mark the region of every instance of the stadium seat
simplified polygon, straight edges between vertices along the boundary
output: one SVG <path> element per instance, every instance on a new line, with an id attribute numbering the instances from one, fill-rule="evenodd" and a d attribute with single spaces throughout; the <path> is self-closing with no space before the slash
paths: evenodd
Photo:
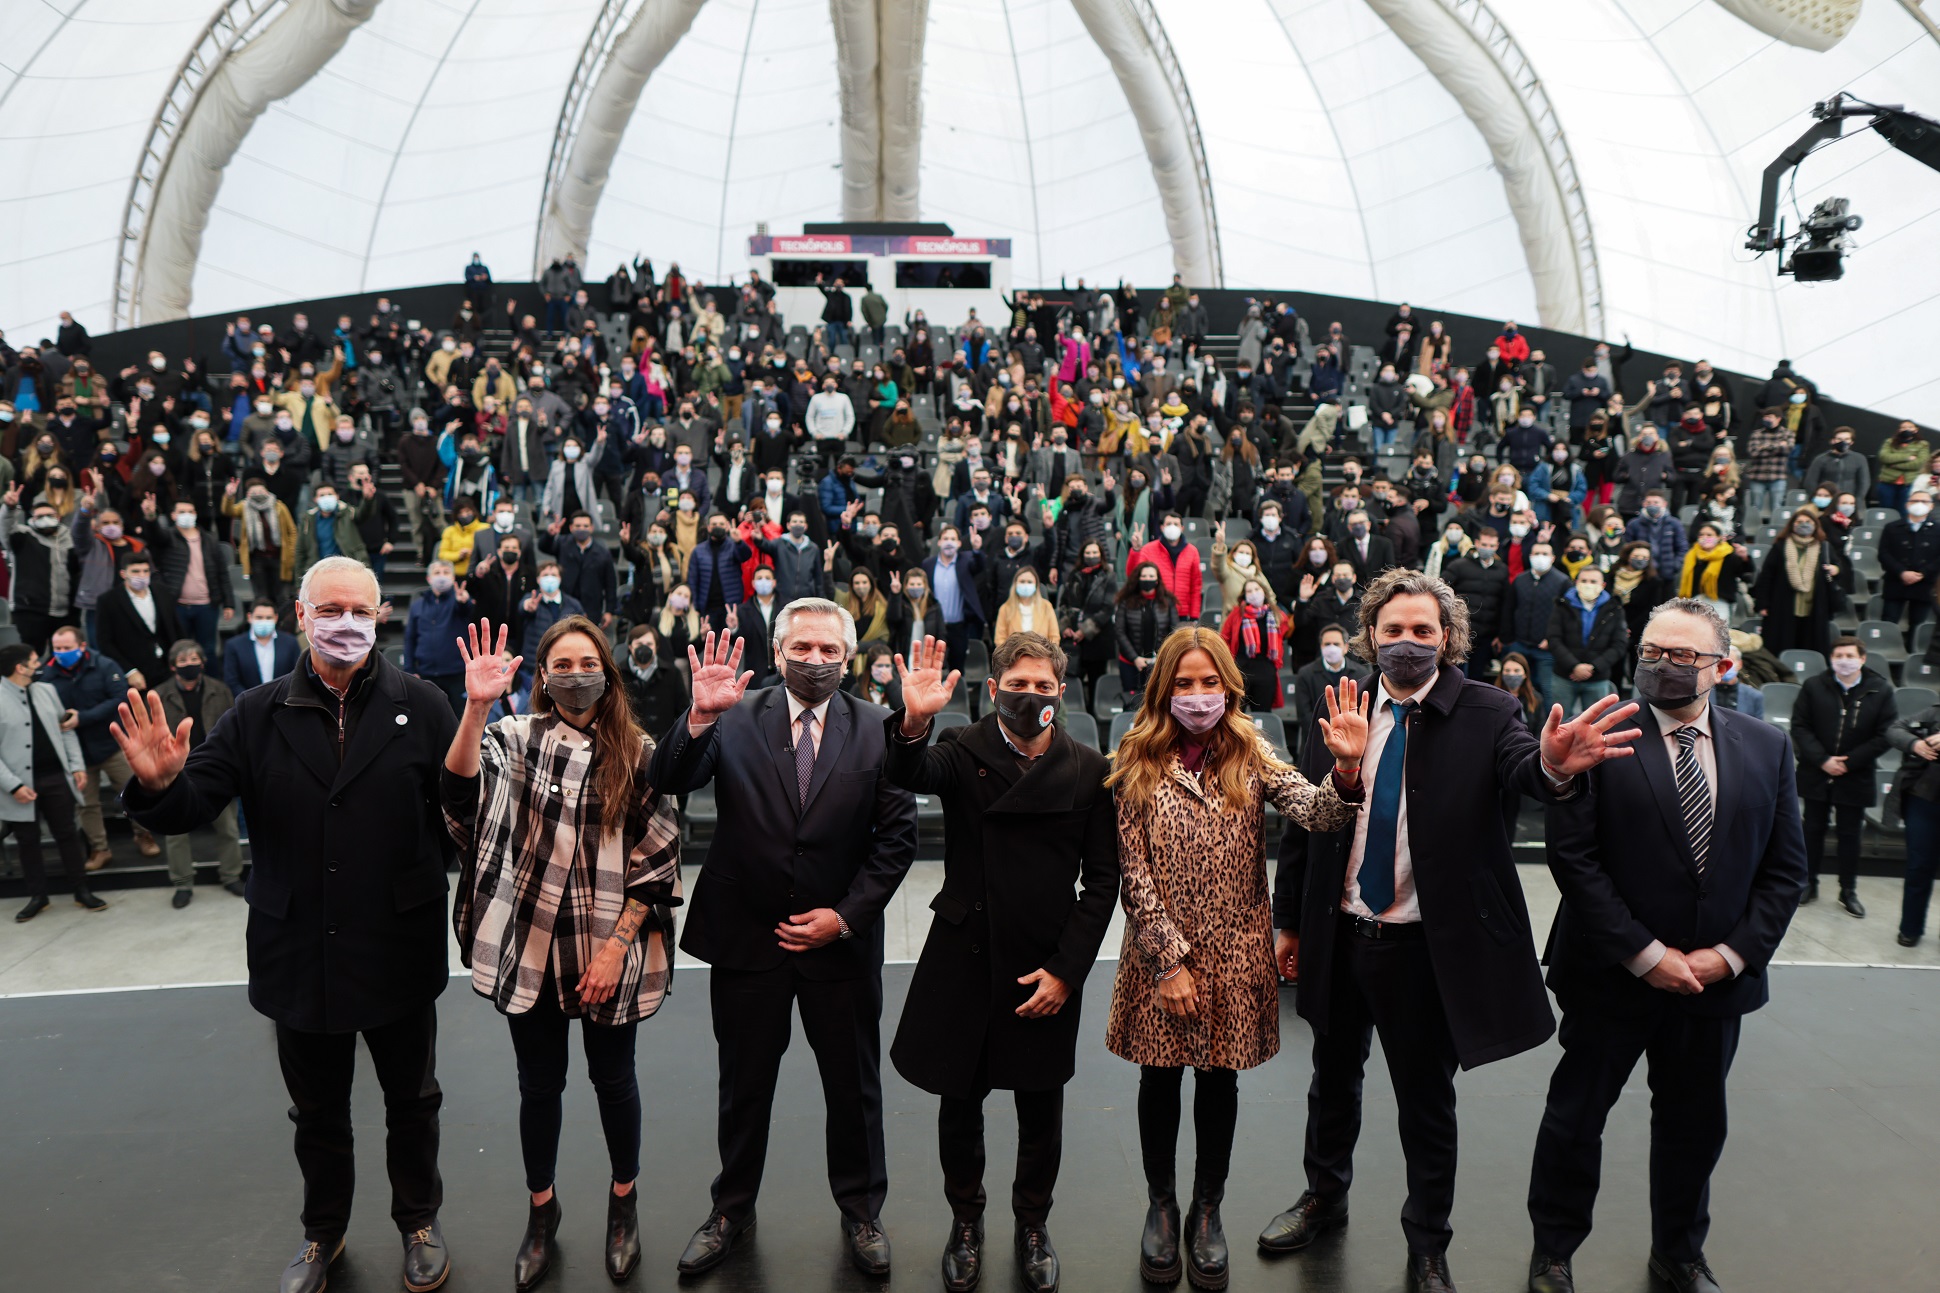
<path id="1" fill-rule="evenodd" d="M 1940 705 L 1940 692 L 1928 686 L 1908 685 L 1896 689 L 1895 700 L 1898 716 L 1904 719 L 1916 716 L 1936 705 Z"/>
<path id="2" fill-rule="evenodd" d="M 1896 624 L 1882 620 L 1869 619 L 1861 622 L 1858 627 L 1857 637 L 1864 647 L 1869 658 L 1877 655 L 1889 663 L 1903 662 L 1908 656 L 1901 629 Z"/>
<path id="3" fill-rule="evenodd" d="M 1115 751 L 1126 732 L 1131 728 L 1136 716 L 1134 711 L 1116 714 L 1110 723 L 1108 753 Z"/>
<path id="4" fill-rule="evenodd" d="M 1066 730 L 1073 740 L 1093 748 L 1099 748 L 1099 729 L 1096 719 L 1084 711 L 1067 709 L 1065 720 Z"/>
<path id="5" fill-rule="evenodd" d="M 1762 688 L 1766 720 L 1781 728 L 1789 728 L 1794 707 L 1801 688 L 1796 683 L 1771 683 Z"/>
<path id="6" fill-rule="evenodd" d="M 1803 683 L 1806 679 L 1826 671 L 1828 666 L 1825 657 L 1818 651 L 1800 648 L 1793 648 L 1780 653 L 1779 659 L 1782 664 L 1791 669 L 1798 683 Z"/>

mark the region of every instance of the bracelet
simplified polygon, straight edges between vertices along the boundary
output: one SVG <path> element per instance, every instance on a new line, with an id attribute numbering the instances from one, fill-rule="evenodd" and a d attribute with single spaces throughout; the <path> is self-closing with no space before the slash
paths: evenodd
<path id="1" fill-rule="evenodd" d="M 1178 962 L 1168 969 L 1155 974 L 1155 982 L 1164 982 L 1176 976 L 1183 967 L 1183 962 Z"/>

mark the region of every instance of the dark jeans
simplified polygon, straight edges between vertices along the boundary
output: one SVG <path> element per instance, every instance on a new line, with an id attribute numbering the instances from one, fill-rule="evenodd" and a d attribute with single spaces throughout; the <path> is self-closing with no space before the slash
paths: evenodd
<path id="1" fill-rule="evenodd" d="M 566 297 L 547 296 L 545 303 L 545 333 L 549 338 L 564 328 L 570 300 Z"/>
<path id="2" fill-rule="evenodd" d="M 1223 1185 L 1228 1174 L 1238 1111 L 1236 1071 L 1224 1069 L 1195 1069 L 1194 1122 L 1196 1158 L 1193 1181 L 1215 1188 Z M 1177 1135 L 1181 1119 L 1183 1067 L 1141 1066 L 1137 1105 L 1143 1167 L 1149 1182 L 1172 1180 L 1176 1170 Z"/>
<path id="3" fill-rule="evenodd" d="M 355 1165 L 350 1103 L 357 1033 L 304 1033 L 278 1023 L 276 1030 L 279 1062 L 292 1104 L 296 1154 L 305 1185 L 302 1215 L 306 1239 L 330 1247 L 347 1229 L 354 1189 Z M 402 1234 L 427 1225 L 436 1218 L 442 1202 L 442 1183 L 438 1168 L 440 1089 L 435 1076 L 436 1004 L 427 1002 L 402 1018 L 362 1033 L 384 1095 L 387 1130 L 386 1160 L 392 1191 L 391 1217 Z"/>
<path id="4" fill-rule="evenodd" d="M 47 652 L 49 640 L 53 631 L 65 624 L 75 624 L 80 622 L 79 614 L 72 610 L 62 616 L 55 616 L 42 611 L 22 609 L 16 607 L 13 612 L 13 622 L 23 644 L 33 647 L 45 657 Z"/>
<path id="5" fill-rule="evenodd" d="M 825 1150 L 831 1191 L 845 1220 L 877 1221 L 887 1190 L 880 1066 L 881 979 L 878 973 L 845 980 L 815 980 L 801 976 L 792 963 L 769 971 L 737 971 L 715 966 L 708 976 L 718 1059 L 718 1144 L 722 1167 L 711 1188 L 715 1209 L 736 1224 L 753 1212 L 764 1170 L 779 1066 L 790 1041 L 791 1012 L 799 1006 L 804 1035 L 815 1054 L 825 1101 Z"/>
<path id="6" fill-rule="evenodd" d="M 1569 1258 L 1589 1234 L 1600 1175 L 1602 1138 L 1607 1117 L 1640 1057 L 1647 1057 L 1647 1080 L 1651 1095 L 1649 1178 L 1653 1249 L 1675 1262 L 1701 1258 L 1709 1226 L 1709 1181 L 1724 1147 L 1727 1125 L 1726 1080 L 1740 1036 L 1741 1018 L 1694 1017 L 1668 1001 L 1648 1014 L 1633 1016 L 1564 1007 L 1559 1037 L 1564 1053 L 1553 1075 L 1535 1149 L 1528 1201 L 1536 1248 L 1547 1255 Z"/>
<path id="7" fill-rule="evenodd" d="M 1131 663 L 1121 659 L 1118 662 L 1122 688 L 1126 698 L 1126 706 L 1128 710 L 1134 707 L 1145 686 L 1145 679 L 1150 670 L 1141 670 Z"/>
<path id="8" fill-rule="evenodd" d="M 1440 1254 L 1448 1249 L 1457 1153 L 1456 1099 L 1453 1079 L 1458 1061 L 1425 939 L 1369 940 L 1349 932 L 1344 923 L 1337 933 L 1331 975 L 1330 1028 L 1315 1035 L 1304 1161 L 1310 1189 L 1328 1203 L 1345 1197 L 1352 1182 L 1352 1154 L 1361 1128 L 1363 1075 L 1374 1032 L 1378 1029 L 1397 1100 L 1398 1132 L 1406 1164 L 1408 1192 L 1400 1218 L 1410 1252 Z"/>
<path id="9" fill-rule="evenodd" d="M 466 702 L 465 677 L 463 673 L 439 675 L 419 674 L 420 679 L 436 687 L 445 694 L 453 710 L 454 714 L 462 718 Z"/>
<path id="10" fill-rule="evenodd" d="M 1903 599 L 1890 596 L 1891 586 L 1883 586 L 1887 590 L 1883 594 L 1883 619 L 1897 625 L 1904 614 L 1908 634 L 1911 635 L 1926 618 L 1932 609 L 1933 601 L 1931 589 L 1924 595 Z"/>
<path id="11" fill-rule="evenodd" d="M 1911 938 L 1919 938 L 1925 932 L 1926 918 L 1936 872 L 1936 865 L 1940 863 L 1940 803 L 1907 795 L 1903 800 L 1907 847 L 1905 886 L 1899 934 Z"/>
<path id="12" fill-rule="evenodd" d="M 567 1078 L 571 1019 L 560 1009 L 555 981 L 548 975 L 531 1010 L 506 1016 L 516 1057 L 520 1095 L 519 1126 L 527 1189 L 536 1194 L 553 1186 L 562 1124 L 562 1098 Z M 588 1075 L 595 1092 L 614 1183 L 628 1183 L 638 1175 L 642 1108 L 635 1067 L 636 1024 L 600 1026 L 582 1018 L 580 1024 Z"/>
<path id="13" fill-rule="evenodd" d="M 220 661 L 217 649 L 217 626 L 221 608 L 211 603 L 200 605 L 178 604 L 175 609 L 179 627 L 184 637 L 194 640 L 201 646 L 205 660 Z"/>
<path id="14" fill-rule="evenodd" d="M 1063 1094 L 1061 1087 L 1049 1091 L 1013 1091 L 1018 1127 L 1018 1147 L 1011 1208 L 1018 1224 L 1043 1226 L 1047 1220 L 1061 1163 Z M 943 1096 L 938 1113 L 939 1153 L 944 1179 L 944 1192 L 957 1222 L 974 1222 L 983 1218 L 986 1200 L 983 1181 L 986 1160 L 983 1108 L 989 1089 L 970 1097 Z"/>
<path id="15" fill-rule="evenodd" d="M 1801 799 L 1801 812 L 1809 872 L 1814 885 L 1823 867 L 1825 838 L 1829 819 L 1835 822 L 1838 873 L 1841 891 L 1856 887 L 1856 872 L 1865 809 L 1856 805 L 1835 805 L 1823 800 Z"/>
<path id="16" fill-rule="evenodd" d="M 946 649 L 946 669 L 959 670 L 963 668 L 966 660 L 969 635 L 969 623 L 966 619 L 953 623 L 946 623 L 944 638 Z"/>
<path id="17" fill-rule="evenodd" d="M 251 568 L 250 579 L 254 597 L 259 600 L 269 601 L 281 612 L 285 605 L 284 594 L 290 590 L 281 578 L 280 560 L 273 558 L 265 552 L 251 553 Z M 435 543 L 423 550 L 435 548 Z"/>
<path id="18" fill-rule="evenodd" d="M 76 795 L 73 780 L 63 772 L 35 777 L 33 787 L 37 797 L 33 805 L 35 816 L 27 821 L 5 823 L 5 829 L 13 835 L 20 853 L 22 872 L 32 896 L 46 897 L 47 889 L 39 824 L 44 820 L 53 836 L 65 870 L 75 890 L 85 887 L 85 851 L 76 824 Z"/>

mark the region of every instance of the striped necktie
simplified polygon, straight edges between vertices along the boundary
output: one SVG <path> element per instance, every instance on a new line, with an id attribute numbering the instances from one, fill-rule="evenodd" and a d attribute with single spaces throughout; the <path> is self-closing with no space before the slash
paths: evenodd
<path id="1" fill-rule="evenodd" d="M 811 783 L 816 755 L 814 735 L 815 718 L 814 711 L 805 709 L 799 719 L 800 735 L 796 745 L 796 766 L 800 806 L 805 808 Z"/>
<path id="2" fill-rule="evenodd" d="M 1709 786 L 1695 752 L 1695 744 L 1703 734 L 1694 724 L 1677 729 L 1675 735 L 1679 747 L 1675 776 L 1681 808 L 1693 857 L 1699 874 L 1705 871 L 1713 822 L 1713 810 Z"/>

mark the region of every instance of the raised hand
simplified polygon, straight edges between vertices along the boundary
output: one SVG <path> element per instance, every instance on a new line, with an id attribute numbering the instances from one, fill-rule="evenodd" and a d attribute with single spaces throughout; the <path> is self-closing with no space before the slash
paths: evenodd
<path id="1" fill-rule="evenodd" d="M 948 644 L 934 637 L 927 636 L 912 651 L 911 668 L 900 653 L 893 658 L 902 686 L 905 710 L 903 728 L 906 735 L 913 736 L 927 728 L 932 718 L 947 705 L 960 678 L 960 671 L 953 670 L 944 675 Z"/>
<path id="2" fill-rule="evenodd" d="M 110 723 L 110 730 L 135 776 L 146 790 L 157 793 L 170 785 L 185 765 L 193 720 L 185 717 L 173 733 L 168 727 L 163 705 L 158 693 L 152 692 L 144 699 L 140 693 L 131 688 L 125 701 L 118 706 L 119 721 Z"/>
<path id="3" fill-rule="evenodd" d="M 524 657 L 514 657 L 508 664 L 502 657 L 510 627 L 501 622 L 495 649 L 492 644 L 489 618 L 467 626 L 469 646 L 465 637 L 455 639 L 464 665 L 465 687 L 468 703 L 487 707 L 506 693 Z"/>
<path id="4" fill-rule="evenodd" d="M 738 703 L 754 676 L 752 672 L 738 672 L 745 643 L 744 639 L 710 631 L 699 653 L 691 644 L 688 648 L 691 679 L 690 732 L 696 734 Z"/>
<path id="5" fill-rule="evenodd" d="M 1553 705 L 1541 735 L 1541 756 L 1549 771 L 1562 776 L 1572 776 L 1590 770 L 1606 759 L 1632 755 L 1634 751 L 1629 744 L 1638 738 L 1641 730 L 1612 731 L 1612 727 L 1638 712 L 1637 704 L 1623 702 L 1614 694 L 1592 703 L 1574 720 L 1564 723 L 1562 705 Z"/>
<path id="6" fill-rule="evenodd" d="M 1359 684 L 1351 677 L 1342 679 L 1339 684 L 1325 689 L 1327 716 L 1318 720 L 1323 742 L 1335 756 L 1336 766 L 1344 772 L 1358 767 L 1366 748 L 1373 695 L 1371 690 L 1363 697 L 1359 691 Z"/>

